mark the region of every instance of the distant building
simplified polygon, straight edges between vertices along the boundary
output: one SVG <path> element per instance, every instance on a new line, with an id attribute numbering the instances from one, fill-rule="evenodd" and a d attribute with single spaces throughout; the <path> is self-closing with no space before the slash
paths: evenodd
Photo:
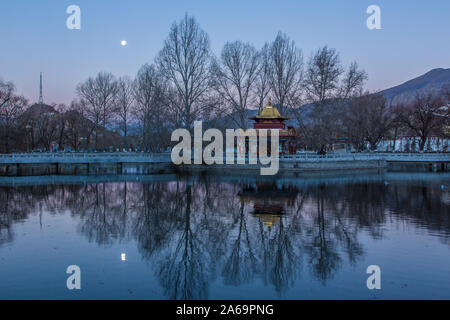
<path id="1" fill-rule="evenodd" d="M 419 152 L 419 143 L 420 139 L 418 137 L 410 136 L 405 136 L 395 140 L 389 139 L 382 140 L 378 145 L 376 151 L 390 152 L 394 151 L 399 152 Z M 448 152 L 450 145 L 450 139 L 433 136 L 428 138 L 426 143 L 424 147 L 424 151 L 433 152 Z"/>
<path id="2" fill-rule="evenodd" d="M 276 107 L 271 105 L 271 101 L 269 98 L 269 105 L 264 107 L 260 114 L 249 118 L 249 119 L 254 120 L 254 126 L 253 126 L 257 133 L 261 130 L 279 130 L 280 153 L 289 154 L 295 154 L 296 152 L 295 144 L 296 132 L 293 126 L 286 126 L 285 121 L 290 119 L 290 117 L 281 116 Z"/>

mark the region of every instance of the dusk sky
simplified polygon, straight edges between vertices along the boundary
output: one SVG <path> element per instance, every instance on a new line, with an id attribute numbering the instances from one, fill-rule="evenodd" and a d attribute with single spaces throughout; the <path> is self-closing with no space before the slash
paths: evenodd
<path id="1" fill-rule="evenodd" d="M 78 83 L 102 71 L 111 72 L 117 76 L 126 75 L 133 77 L 144 63 L 151 63 L 160 49 L 172 23 L 181 19 L 186 12 L 194 16 L 210 37 L 213 52 L 218 55 L 226 41 L 240 40 L 252 43 L 259 49 L 265 42 L 273 40 L 279 30 L 289 35 L 308 59 L 311 52 L 324 45 L 337 48 L 346 67 L 354 59 L 370 76 L 366 87 L 371 91 L 388 88 L 420 75 L 434 68 L 450 68 L 450 0 L 423 1 L 413 0 L 391 1 L 355 0 L 351 1 L 237 0 L 222 1 L 212 0 L 123 1 L 101 0 L 42 0 L 36 1 L 14 0 L 2 0 L 0 11 L 0 30 L 2 43 L 0 53 L 0 78 L 16 83 L 18 92 L 25 95 L 32 103 L 38 100 L 39 71 L 44 73 L 44 102 L 49 103 L 70 103 L 75 96 L 75 88 Z M 67 30 L 66 25 L 66 8 L 73 4 L 81 6 L 81 30 Z M 366 27 L 367 7 L 373 3 L 381 7 L 381 30 L 370 30 Z M 127 40 L 127 46 L 121 46 L 120 40 Z"/>

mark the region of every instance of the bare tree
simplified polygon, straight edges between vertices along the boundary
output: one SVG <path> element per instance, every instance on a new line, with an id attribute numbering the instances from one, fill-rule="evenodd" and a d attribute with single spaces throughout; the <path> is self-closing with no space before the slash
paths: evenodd
<path id="1" fill-rule="evenodd" d="M 26 107 L 29 102 L 23 96 L 19 96 L 15 94 L 15 90 L 14 86 L 10 87 L 11 83 L 7 83 L 4 87 L 0 82 L 0 115 L 1 123 L 6 126 L 11 126 L 20 114 L 22 114 Z"/>
<path id="2" fill-rule="evenodd" d="M 340 62 L 339 54 L 334 49 L 324 46 L 316 51 L 310 58 L 308 64 L 305 82 L 305 88 L 309 99 L 314 102 L 322 102 L 327 99 L 336 97 L 336 92 L 339 87 L 339 81 L 340 77 L 343 72 L 343 69 Z"/>
<path id="3" fill-rule="evenodd" d="M 64 119 L 64 138 L 65 144 L 75 150 L 79 150 L 81 148 L 86 149 L 90 144 L 91 137 L 95 129 L 95 125 L 91 121 L 86 118 L 84 114 L 85 110 L 79 102 L 79 101 L 74 100 L 64 113 L 62 118 Z"/>
<path id="4" fill-rule="evenodd" d="M 168 117 L 167 85 L 162 77 L 153 65 L 147 64 L 141 67 L 133 83 L 133 94 L 135 102 L 133 112 L 140 125 L 142 138 L 142 144 L 145 149 L 155 151 L 159 151 L 164 146 L 165 140 L 161 137 L 170 135 L 164 130 L 168 130 L 170 126 L 168 122 L 171 120 Z"/>
<path id="5" fill-rule="evenodd" d="M 340 132 L 342 114 L 344 111 L 342 104 L 338 103 L 334 100 L 325 100 L 325 101 L 313 103 L 306 106 L 304 112 L 308 114 L 304 119 L 300 119 L 300 135 L 306 140 L 309 147 L 323 152 L 331 145 Z"/>
<path id="6" fill-rule="evenodd" d="M 20 126 L 27 135 L 27 143 L 30 150 L 33 150 L 36 146 L 50 151 L 52 146 L 53 145 L 58 143 L 58 137 L 60 121 L 60 114 L 51 106 L 44 104 L 34 104 L 24 112 L 20 119 Z"/>
<path id="7" fill-rule="evenodd" d="M 253 46 L 248 43 L 244 43 L 239 40 L 234 42 L 227 42 L 222 50 L 221 57 L 219 62 L 215 61 L 213 64 L 214 86 L 217 91 L 225 100 L 230 107 L 230 111 L 233 113 L 232 118 L 240 128 L 246 129 L 247 125 L 247 109 L 258 73 L 259 58 L 257 50 Z"/>
<path id="8" fill-rule="evenodd" d="M 365 71 L 359 69 L 356 63 L 352 63 L 347 73 L 342 77 L 344 70 L 340 61 L 339 54 L 335 49 L 324 46 L 316 51 L 309 59 L 306 73 L 305 86 L 307 97 L 311 103 L 308 105 L 309 122 L 304 131 L 308 135 L 310 135 L 309 139 L 315 147 L 324 150 L 342 133 L 342 120 L 346 117 L 345 112 L 347 104 L 347 99 L 355 95 L 361 94 L 362 88 L 367 77 Z M 362 143 L 358 137 L 357 146 Z M 355 139 L 354 135 L 360 135 L 356 132 L 351 139 Z"/>
<path id="9" fill-rule="evenodd" d="M 115 77 L 110 73 L 101 72 L 94 78 L 88 78 L 85 82 L 78 85 L 76 89 L 78 96 L 80 99 L 80 103 L 86 111 L 86 116 L 97 126 L 102 126 L 106 128 L 113 116 L 115 106 L 114 101 L 117 91 L 117 83 Z M 98 147 L 98 131 L 96 128 L 95 133 L 95 147 Z"/>
<path id="10" fill-rule="evenodd" d="M 361 98 L 356 98 L 350 101 L 347 111 L 344 116 L 342 130 L 343 135 L 350 140 L 354 148 L 358 151 L 362 151 L 366 149 L 367 142 L 366 139 L 366 122 L 364 121 L 365 113 L 363 101 L 365 99 Z"/>
<path id="11" fill-rule="evenodd" d="M 59 134 L 60 115 L 54 112 L 47 112 L 37 117 L 35 124 L 35 128 L 37 135 L 37 144 L 41 146 L 46 150 L 51 151 L 53 144 L 57 142 Z"/>
<path id="12" fill-rule="evenodd" d="M 270 48 L 269 44 L 265 44 L 259 53 L 259 68 L 257 74 L 255 85 L 254 94 L 255 94 L 258 107 L 258 112 L 260 113 L 264 106 L 265 101 L 271 89 L 271 73 L 270 52 Z"/>
<path id="13" fill-rule="evenodd" d="M 55 103 L 51 105 L 58 115 L 56 120 L 57 138 L 57 142 L 58 148 L 63 148 L 63 147 L 65 143 L 65 138 L 66 124 L 65 113 L 69 108 L 64 104 L 55 104 Z"/>
<path id="14" fill-rule="evenodd" d="M 295 42 L 291 40 L 288 36 L 280 32 L 270 45 L 271 88 L 274 96 L 274 104 L 277 106 L 281 113 L 285 113 L 289 108 L 293 108 L 299 104 L 299 100 L 301 93 L 301 87 L 303 75 L 303 56 L 301 51 L 296 47 Z"/>
<path id="15" fill-rule="evenodd" d="M 332 144 L 334 138 L 337 134 L 339 116 L 338 115 L 340 109 L 336 102 L 329 99 L 336 97 L 339 86 L 339 78 L 344 71 L 340 63 L 339 55 L 335 49 L 331 49 L 326 46 L 317 50 L 309 59 L 306 74 L 305 83 L 305 88 L 308 99 L 312 102 L 309 106 L 310 112 L 310 123 L 304 132 L 308 135 L 311 135 L 309 139 L 314 148 L 318 148 L 320 151 L 324 151 L 328 145 Z"/>
<path id="16" fill-rule="evenodd" d="M 363 86 L 368 77 L 366 72 L 358 67 L 358 65 L 356 62 L 352 62 L 342 81 L 341 86 L 340 93 L 340 97 L 345 99 L 351 97 L 358 96 L 362 94 Z"/>
<path id="17" fill-rule="evenodd" d="M 66 112 L 64 116 L 65 118 L 65 140 L 68 146 L 69 146 L 75 150 L 77 150 L 83 145 L 84 141 L 84 137 L 82 137 L 82 123 L 80 115 L 77 111 L 72 109 Z"/>
<path id="18" fill-rule="evenodd" d="M 20 115 L 24 112 L 29 102 L 22 96 L 17 95 L 15 92 L 15 85 L 11 82 L 4 82 L 0 79 L 0 138 L 3 143 L 3 148 L 4 152 L 10 152 L 11 141 L 15 137 L 16 133 L 16 121 Z"/>
<path id="19" fill-rule="evenodd" d="M 314 103 L 326 101 L 326 99 L 339 98 L 344 99 L 356 96 L 361 95 L 364 83 L 367 79 L 367 73 L 363 70 L 359 68 L 356 62 L 351 63 L 346 73 L 340 61 L 339 54 L 335 49 L 324 46 L 316 51 L 309 59 L 307 69 L 305 82 L 304 82 L 307 95 L 310 101 Z"/>
<path id="20" fill-rule="evenodd" d="M 373 94 L 368 97 L 368 101 L 364 106 L 363 111 L 366 115 L 365 119 L 366 129 L 366 139 L 369 144 L 370 150 L 375 150 L 379 142 L 384 138 L 385 138 L 392 126 L 394 119 L 392 111 L 390 110 L 385 97 L 379 94 Z"/>
<path id="21" fill-rule="evenodd" d="M 116 106 L 115 108 L 120 121 L 120 126 L 123 133 L 124 137 L 127 137 L 128 131 L 128 124 L 130 120 L 131 111 L 134 101 L 133 93 L 132 82 L 128 77 L 120 77 L 117 82 L 117 88 L 116 101 L 115 99 Z"/>
<path id="22" fill-rule="evenodd" d="M 353 98 L 350 102 L 348 108 L 345 118 L 343 122 L 346 135 L 350 138 L 357 149 L 361 150 L 365 149 L 366 144 L 368 143 L 371 150 L 375 150 L 378 144 L 389 132 L 392 126 L 394 119 L 393 113 L 391 111 L 388 107 L 385 97 L 379 94 L 371 94 L 367 93 L 361 96 Z"/>
<path id="23" fill-rule="evenodd" d="M 211 56 L 209 39 L 207 35 L 200 27 L 196 20 L 186 14 L 184 18 L 179 22 L 172 25 L 168 38 L 165 40 L 164 45 L 157 58 L 157 63 L 161 73 L 174 87 L 176 91 L 176 98 L 172 100 L 175 111 L 181 118 L 183 126 L 187 128 L 191 128 L 194 120 L 198 118 L 204 108 L 210 106 L 203 104 L 202 99 L 210 87 L 210 64 Z"/>
<path id="24" fill-rule="evenodd" d="M 396 110 L 400 122 L 407 128 L 412 131 L 413 134 L 419 137 L 419 148 L 422 152 L 428 138 L 434 131 L 440 130 L 447 120 L 448 121 L 446 117 L 441 116 L 440 111 L 444 104 L 442 97 L 434 95 L 433 92 L 426 94 L 421 94 L 417 95 L 411 104 L 403 105 L 399 105 Z"/>
<path id="25" fill-rule="evenodd" d="M 15 95 L 15 87 L 13 83 L 11 82 L 4 82 L 4 81 L 0 79 L 0 108 L 3 109 L 7 102 L 8 103 Z"/>

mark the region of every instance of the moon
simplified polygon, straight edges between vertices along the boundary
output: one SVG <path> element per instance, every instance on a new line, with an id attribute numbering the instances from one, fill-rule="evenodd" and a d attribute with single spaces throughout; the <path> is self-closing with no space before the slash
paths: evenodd
<path id="1" fill-rule="evenodd" d="M 122 40 L 121 43 L 122 46 L 126 46 L 127 45 L 127 41 L 126 40 Z"/>

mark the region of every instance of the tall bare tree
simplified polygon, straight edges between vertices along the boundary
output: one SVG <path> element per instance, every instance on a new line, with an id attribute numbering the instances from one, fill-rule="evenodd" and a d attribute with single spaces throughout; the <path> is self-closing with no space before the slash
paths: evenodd
<path id="1" fill-rule="evenodd" d="M 15 95 L 15 87 L 13 83 L 11 82 L 6 82 L 0 79 L 0 107 L 2 110 L 8 101 L 10 101 Z"/>
<path id="2" fill-rule="evenodd" d="M 387 136 L 395 120 L 392 112 L 389 108 L 386 99 L 383 95 L 367 93 L 361 96 L 353 98 L 350 102 L 343 123 L 346 136 L 351 139 L 355 147 L 359 150 L 365 149 L 367 142 L 371 150 L 375 150 L 380 141 Z"/>
<path id="3" fill-rule="evenodd" d="M 67 109 L 62 116 L 64 123 L 64 141 L 66 145 L 74 150 L 78 150 L 83 147 L 85 148 L 89 145 L 89 141 L 92 133 L 94 129 L 91 122 L 85 118 L 82 114 L 83 110 L 77 101 L 73 101 Z"/>
<path id="4" fill-rule="evenodd" d="M 22 96 L 16 94 L 14 84 L 11 82 L 5 82 L 0 79 L 0 139 L 2 142 L 2 148 L 4 152 L 10 152 L 11 147 L 11 143 L 13 139 L 16 134 L 15 130 L 17 129 L 16 125 L 16 121 L 20 115 L 24 112 L 29 102 Z"/>
<path id="5" fill-rule="evenodd" d="M 277 106 L 281 113 L 285 113 L 290 108 L 301 105 L 299 100 L 301 93 L 301 87 L 303 75 L 303 56 L 301 50 L 297 48 L 294 41 L 289 38 L 286 34 L 279 32 L 276 38 L 270 45 L 270 51 L 271 83 L 271 87 L 274 97 L 274 104 Z"/>
<path id="6" fill-rule="evenodd" d="M 161 73 L 174 87 L 177 95 L 173 101 L 172 105 L 179 116 L 184 127 L 191 128 L 195 119 L 197 119 L 204 109 L 210 106 L 202 101 L 210 87 L 210 68 L 211 56 L 209 39 L 207 35 L 200 27 L 196 20 L 186 14 L 184 18 L 178 23 L 173 23 L 167 39 L 165 40 L 163 49 L 160 51 L 156 60 Z"/>
<path id="7" fill-rule="evenodd" d="M 94 78 L 90 77 L 83 83 L 81 83 L 76 87 L 77 94 L 80 100 L 80 104 L 85 108 L 86 114 L 91 121 L 93 121 L 96 126 L 102 126 L 106 128 L 114 114 L 115 105 L 114 101 L 117 93 L 117 82 L 113 74 L 109 73 L 101 72 Z M 95 146 L 98 147 L 98 128 L 95 131 Z"/>
<path id="8" fill-rule="evenodd" d="M 387 103 L 386 99 L 383 95 L 379 94 L 373 94 L 368 97 L 368 101 L 363 106 L 363 112 L 365 113 L 366 135 L 366 139 L 369 144 L 370 150 L 375 150 L 381 140 L 387 136 L 394 122 L 394 116 Z"/>
<path id="9" fill-rule="evenodd" d="M 17 118 L 25 109 L 28 103 L 27 99 L 22 96 L 16 94 L 14 84 L 10 82 L 4 82 L 0 80 L 0 120 L 2 125 L 11 126 Z"/>
<path id="10" fill-rule="evenodd" d="M 364 105 L 365 99 L 361 96 L 350 101 L 347 109 L 343 118 L 342 132 L 345 137 L 351 142 L 353 146 L 357 151 L 361 151 L 365 150 L 367 145 L 366 134 L 366 126 L 367 124 L 365 120 L 365 110 Z"/>
<path id="11" fill-rule="evenodd" d="M 304 83 L 307 97 L 310 102 L 308 109 L 310 117 L 310 121 L 304 132 L 307 134 L 312 135 L 309 140 L 314 141 L 313 144 L 317 148 L 324 150 L 327 146 L 331 145 L 341 132 L 342 120 L 345 116 L 347 99 L 357 94 L 361 94 L 362 88 L 367 77 L 365 71 L 359 69 L 357 63 L 352 63 L 347 73 L 345 71 L 340 61 L 339 54 L 335 49 L 324 46 L 311 55 L 309 60 Z"/>
<path id="12" fill-rule="evenodd" d="M 314 102 L 322 102 L 327 99 L 336 97 L 336 92 L 339 87 L 339 80 L 343 70 L 340 60 L 339 55 L 335 49 L 324 46 L 316 51 L 310 58 L 308 63 L 305 82 L 305 87 L 308 98 Z"/>
<path id="13" fill-rule="evenodd" d="M 34 128 L 36 132 L 37 144 L 41 146 L 46 150 L 51 151 L 53 144 L 58 142 L 59 134 L 60 133 L 59 126 L 61 122 L 61 115 L 55 112 L 46 112 L 36 117 L 35 128 Z"/>
<path id="14" fill-rule="evenodd" d="M 251 96 L 258 73 L 259 69 L 259 58 L 257 50 L 250 44 L 239 41 L 226 43 L 221 53 L 220 61 L 214 61 L 213 66 L 214 86 L 217 91 L 225 100 L 230 107 L 230 111 L 233 113 L 232 118 L 240 128 L 246 129 L 247 125 L 247 112 L 248 104 L 251 100 Z"/>
<path id="15" fill-rule="evenodd" d="M 271 89 L 271 74 L 270 51 L 270 46 L 266 43 L 260 51 L 259 54 L 259 68 L 257 74 L 255 85 L 254 93 L 258 107 L 259 114 L 262 110 L 267 97 Z"/>
<path id="16" fill-rule="evenodd" d="M 145 149 L 153 151 L 159 151 L 164 145 L 164 131 L 169 129 L 168 107 L 167 92 L 167 84 L 162 77 L 156 68 L 152 65 L 145 64 L 140 69 L 133 83 L 133 94 L 135 102 L 133 112 L 138 122 L 141 129 L 142 139 L 142 145 Z"/>
<path id="17" fill-rule="evenodd" d="M 128 131 L 128 124 L 130 120 L 132 107 L 134 102 L 132 83 L 131 79 L 127 77 L 120 77 L 117 82 L 117 92 L 115 102 L 116 106 L 115 107 L 120 123 L 120 127 L 124 136 L 127 137 Z"/>
<path id="18" fill-rule="evenodd" d="M 339 86 L 339 79 L 343 71 L 338 54 L 335 49 L 331 49 L 326 46 L 317 50 L 309 59 L 304 83 L 307 97 L 311 103 L 309 106 L 311 122 L 305 131 L 307 135 L 311 135 L 310 139 L 314 147 L 324 151 L 326 147 L 332 143 L 339 127 L 337 121 L 339 118 L 338 113 L 341 109 L 335 102 L 328 99 L 336 97 Z"/>

